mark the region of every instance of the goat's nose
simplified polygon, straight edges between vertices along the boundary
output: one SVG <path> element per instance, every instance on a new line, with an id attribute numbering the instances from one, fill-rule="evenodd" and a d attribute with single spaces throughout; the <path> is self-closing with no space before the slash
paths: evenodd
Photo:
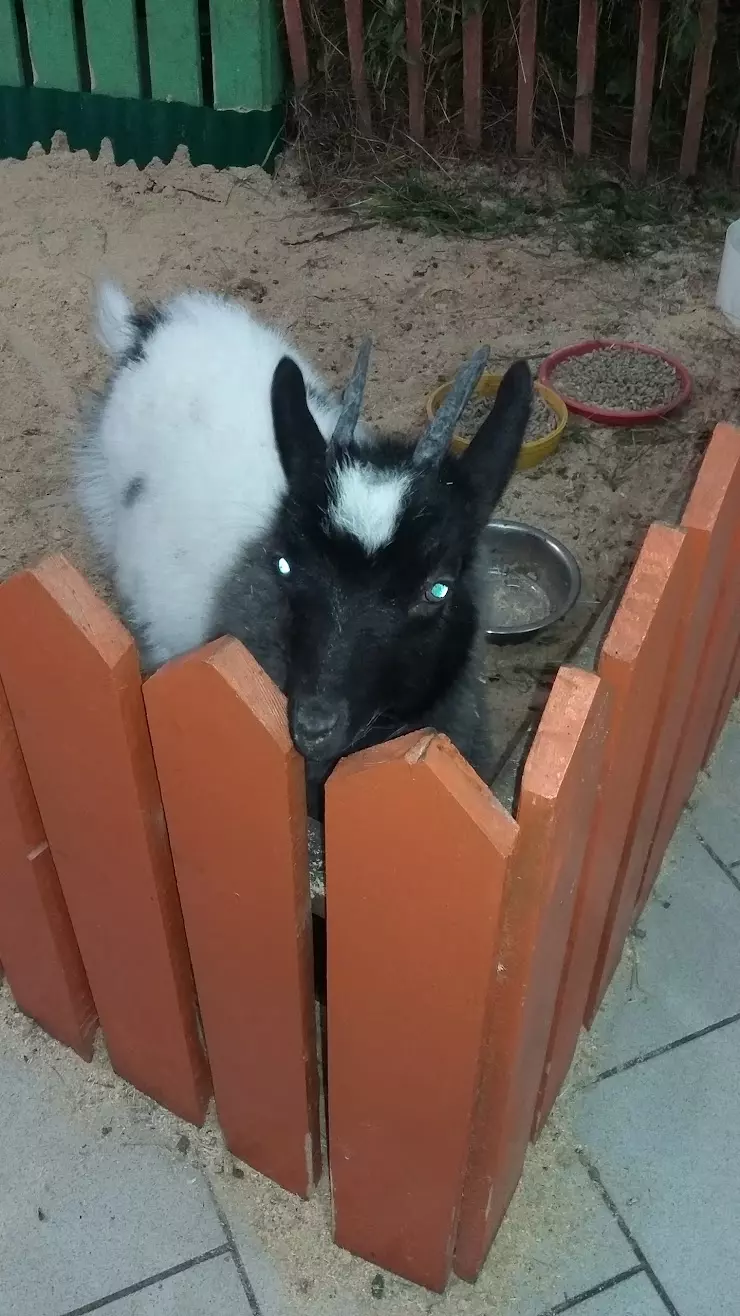
<path id="1" fill-rule="evenodd" d="M 338 729 L 341 718 L 341 711 L 336 704 L 329 704 L 318 698 L 309 698 L 295 708 L 293 718 L 293 736 L 296 746 L 305 756 L 309 756 L 321 750 L 324 745 L 333 739 Z"/>

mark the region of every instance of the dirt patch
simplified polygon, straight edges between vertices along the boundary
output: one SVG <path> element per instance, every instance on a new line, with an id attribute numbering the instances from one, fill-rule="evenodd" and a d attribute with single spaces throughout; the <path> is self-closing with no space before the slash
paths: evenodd
<path id="1" fill-rule="evenodd" d="M 258 170 L 218 172 L 178 160 L 143 171 L 59 150 L 0 165 L 0 576 L 52 551 L 63 550 L 104 590 L 96 565 L 91 561 L 67 487 L 70 445 L 79 404 L 87 389 L 101 384 L 106 367 L 88 329 L 92 283 L 104 272 L 117 276 L 134 295 L 160 296 L 190 284 L 234 295 L 286 330 L 334 383 L 343 381 L 362 336 L 370 329 L 376 344 L 367 396 L 368 417 L 377 425 L 409 434 L 423 424 L 425 397 L 482 342 L 491 343 L 493 370 L 524 354 L 535 368 L 552 349 L 583 338 L 621 336 L 659 345 L 684 360 L 697 382 L 695 399 L 684 418 L 652 432 L 609 431 L 571 424 L 558 453 L 534 470 L 516 475 L 498 513 L 544 527 L 574 551 L 583 572 L 583 597 L 568 619 L 538 642 L 511 649 L 491 648 L 491 693 L 502 752 L 524 717 L 542 702 L 541 683 L 567 655 L 631 557 L 648 522 L 664 513 L 667 500 L 685 485 L 698 440 L 717 419 L 738 419 L 737 342 L 712 307 L 720 250 L 691 247 L 618 267 L 584 259 L 570 250 L 546 251 L 537 241 L 436 237 L 369 226 L 323 210 L 300 189 L 290 163 L 272 181 Z"/>

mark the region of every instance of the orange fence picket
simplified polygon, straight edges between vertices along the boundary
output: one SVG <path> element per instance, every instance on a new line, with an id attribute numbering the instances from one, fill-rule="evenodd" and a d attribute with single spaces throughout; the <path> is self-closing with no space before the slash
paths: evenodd
<path id="1" fill-rule="evenodd" d="M 195 976 L 220 1123 L 231 1151 L 288 1190 L 307 1197 L 320 1171 L 318 1088 L 303 763 L 291 745 L 283 697 L 247 651 L 237 641 L 226 638 L 163 669 L 145 684 L 145 697 Z"/>
<path id="2" fill-rule="evenodd" d="M 90 1059 L 97 1017 L 76 941 L 4 692 L 0 685 L 0 955 L 17 1005 L 49 1033 L 78 1052 L 84 1059 Z"/>
<path id="3" fill-rule="evenodd" d="M 326 791 L 329 1133 L 336 1241 L 342 1246 L 433 1290 L 442 1290 L 450 1273 L 476 1094 L 487 998 L 495 961 L 503 889 L 518 830 L 516 824 L 444 737 L 421 732 L 346 759 L 333 774 Z"/>
<path id="4" fill-rule="evenodd" d="M 688 563 L 682 531 L 655 524 L 650 529 L 602 649 L 597 670 L 611 692 L 611 718 L 594 817 L 579 884 L 533 1131 L 538 1134 L 564 1081 L 573 1058 L 603 937 L 610 932 L 615 904 L 621 893 L 615 889 L 637 790 L 664 684 L 680 613 Z"/>
<path id="5" fill-rule="evenodd" d="M 490 999 L 481 1081 L 455 1255 L 455 1272 L 467 1280 L 476 1279 L 520 1177 L 530 1136 L 569 929 L 575 893 L 589 831 L 607 728 L 608 691 L 595 675 L 562 667 L 554 684 L 524 768 L 517 818 L 520 834 L 506 883 L 497 970 Z"/>
<path id="6" fill-rule="evenodd" d="M 646 833 L 660 797 L 662 778 L 653 776 L 656 755 L 666 729 L 670 729 L 670 702 L 673 688 L 671 655 L 675 654 L 682 637 L 681 624 L 693 577 L 691 546 L 684 533 L 679 553 L 672 567 L 670 579 L 662 596 L 663 624 L 670 641 L 660 662 L 660 670 L 656 672 L 657 698 L 645 694 L 642 715 L 648 723 L 650 739 L 641 765 L 634 765 L 637 779 L 630 822 L 622 843 L 617 875 L 596 960 L 595 970 L 584 1017 L 585 1025 L 590 1026 L 620 959 L 626 938 L 634 918 L 635 907 L 647 852 L 647 845 L 635 842 L 643 811 L 647 817 Z M 627 745 L 621 770 L 626 773 L 633 771 L 632 755 Z M 658 774 L 662 771 L 666 758 L 662 752 L 658 757 Z"/>
<path id="7" fill-rule="evenodd" d="M 0 672 L 39 809 L 114 1068 L 141 1090 L 189 1121 L 202 1121 L 210 1088 L 207 1068 L 199 1040 L 193 983 L 148 732 L 133 641 L 77 572 L 62 557 L 48 560 L 0 585 Z"/>
<path id="8" fill-rule="evenodd" d="M 660 722 L 650 781 L 641 783 L 640 796 L 647 795 L 644 807 L 636 806 L 632 861 L 641 872 L 636 908 L 638 914 L 644 908 L 685 800 L 692 789 L 704 752 L 706 729 L 711 725 L 712 711 L 706 705 L 712 692 L 700 674 L 708 659 L 708 636 L 723 594 L 726 614 L 731 620 L 732 606 L 730 601 L 740 575 L 737 559 L 737 546 L 733 547 L 740 525 L 740 432 L 722 424 L 717 427 L 709 444 L 681 522 L 691 558 L 691 567 L 673 661 L 668 668 L 668 701 Z M 717 711 L 711 732 L 716 740 L 732 701 L 733 676 L 730 672 L 723 691 L 716 690 Z M 732 637 L 727 637 L 727 661 L 729 666 Z"/>

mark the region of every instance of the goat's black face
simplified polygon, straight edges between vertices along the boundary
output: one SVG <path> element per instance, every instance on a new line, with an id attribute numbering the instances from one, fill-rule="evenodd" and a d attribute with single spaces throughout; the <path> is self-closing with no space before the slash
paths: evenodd
<path id="1" fill-rule="evenodd" d="M 308 410 L 300 370 L 287 360 L 279 366 L 272 389 L 276 437 L 289 486 L 275 532 L 273 566 L 288 603 L 287 690 L 290 727 L 295 746 L 308 759 L 329 764 L 349 752 L 424 723 L 426 714 L 447 691 L 467 659 L 477 626 L 474 580 L 474 561 L 478 536 L 496 497 L 480 460 L 456 459 L 444 455 L 438 462 L 415 466 L 412 449 L 394 441 L 350 442 L 337 449 L 326 445 Z M 523 434 L 529 410 L 528 397 L 520 426 Z M 520 435 L 510 465 L 513 469 L 521 440 Z"/>

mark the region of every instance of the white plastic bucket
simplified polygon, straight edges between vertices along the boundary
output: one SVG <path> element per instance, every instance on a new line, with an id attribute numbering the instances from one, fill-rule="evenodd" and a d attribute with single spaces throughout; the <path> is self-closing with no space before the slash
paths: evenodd
<path id="1" fill-rule="evenodd" d="M 715 302 L 735 328 L 740 329 L 740 218 L 731 224 L 727 231 Z"/>

